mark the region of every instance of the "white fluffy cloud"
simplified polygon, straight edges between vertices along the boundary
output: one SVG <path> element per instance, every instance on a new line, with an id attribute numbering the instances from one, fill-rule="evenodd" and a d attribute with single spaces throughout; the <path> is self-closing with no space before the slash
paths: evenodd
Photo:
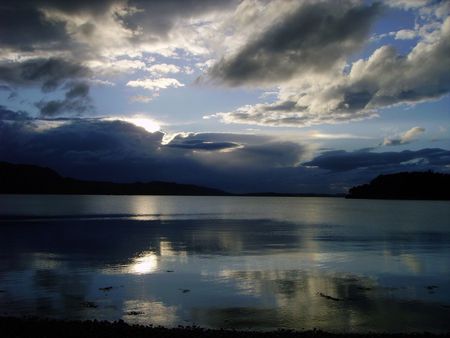
<path id="1" fill-rule="evenodd" d="M 138 87 L 146 89 L 153 91 L 158 91 L 162 89 L 183 87 L 185 85 L 184 84 L 173 78 L 158 78 L 154 79 L 140 79 L 127 82 L 126 86 L 133 87 Z"/>
<path id="2" fill-rule="evenodd" d="M 306 126 L 325 123 L 336 123 L 357 120 L 376 116 L 380 108 L 401 104 L 412 104 L 441 97 L 450 91 L 450 18 L 447 18 L 443 23 L 423 37 L 406 56 L 399 55 L 393 46 L 382 46 L 366 59 L 360 59 L 353 63 L 349 69 L 343 68 L 340 73 L 332 72 L 325 75 L 305 76 L 280 85 L 277 102 L 243 106 L 232 112 L 219 113 L 214 115 L 226 123 L 238 123 L 277 126 Z"/>
<path id="3" fill-rule="evenodd" d="M 179 66 L 172 64 L 160 63 L 162 64 L 155 64 L 151 66 L 147 69 L 152 75 L 169 74 L 173 74 L 178 73 L 182 70 Z"/>
<path id="4" fill-rule="evenodd" d="M 398 40 L 408 40 L 413 39 L 417 36 L 417 32 L 413 30 L 405 29 L 404 29 L 397 31 L 395 34 L 395 39 Z"/>
<path id="5" fill-rule="evenodd" d="M 425 132 L 425 128 L 419 127 L 414 127 L 395 137 L 393 137 L 385 138 L 382 144 L 385 146 L 391 146 L 405 144 L 409 143 Z"/>
<path id="6" fill-rule="evenodd" d="M 243 85 L 271 85 L 275 82 L 283 82 L 299 76 L 314 74 L 325 74 L 331 71 L 336 67 L 345 63 L 345 58 L 360 49 L 366 40 L 372 24 L 380 12 L 380 6 L 376 4 L 370 6 L 360 5 L 350 1 L 332 2 L 315 2 L 305 1 L 300 3 L 280 20 L 276 20 L 268 27 L 264 27 L 263 31 L 250 38 L 239 48 L 226 54 L 209 70 L 209 74 L 212 79 L 232 86 Z"/>
<path id="7" fill-rule="evenodd" d="M 102 0 L 91 2 L 80 1 L 72 4 L 51 0 L 37 0 L 17 5 L 17 1 L 4 0 L 0 9 L 0 66 L 0 77 L 9 87 L 13 81 L 10 71 L 33 60 L 60 59 L 88 70 L 82 81 L 101 81 L 105 84 L 115 80 L 117 75 L 126 76 L 134 74 L 133 80 L 127 79 L 126 86 L 151 90 L 153 95 L 132 95 L 131 100 L 137 102 L 149 102 L 162 89 L 184 87 L 186 73 L 206 72 L 201 79 L 229 86 L 252 86 L 277 91 L 276 97 L 262 97 L 260 104 L 246 105 L 231 111 L 213 114 L 224 122 L 276 126 L 306 126 L 327 123 L 337 123 L 376 117 L 379 109 L 398 104 L 411 104 L 441 97 L 450 91 L 449 59 L 450 51 L 450 23 L 448 17 L 450 6 L 448 1 L 392 0 L 381 4 L 350 0 L 326 1 L 244 0 L 240 1 L 192 0 L 153 1 L 133 0 Z M 348 58 L 360 52 L 369 40 L 373 24 L 391 6 L 417 13 L 416 25 L 394 32 L 380 32 L 396 39 L 418 39 L 416 46 L 407 55 L 401 55 L 391 46 L 382 46 L 366 58 L 348 64 Z M 183 73 L 183 81 L 178 78 Z"/>

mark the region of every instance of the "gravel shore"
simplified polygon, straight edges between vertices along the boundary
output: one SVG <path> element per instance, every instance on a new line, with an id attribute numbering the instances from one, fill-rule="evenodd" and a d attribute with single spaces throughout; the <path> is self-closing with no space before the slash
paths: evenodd
<path id="1" fill-rule="evenodd" d="M 374 333 L 355 334 L 335 333 L 330 333 L 318 330 L 305 331 L 301 332 L 285 330 L 279 330 L 267 332 L 226 330 L 216 329 L 205 329 L 197 327 L 185 327 L 169 328 L 148 326 L 130 325 L 122 321 L 113 322 L 99 321 L 74 321 L 27 318 L 0 317 L 0 334 L 2 338 L 20 338 L 25 337 L 60 338 L 65 337 L 69 338 L 76 337 L 89 338 L 94 337 L 98 338 L 109 337 L 131 337 L 135 338 L 146 337 L 177 337 L 181 338 L 194 337 L 198 338 L 215 337 L 223 338 L 227 337 L 247 338 L 254 337 L 261 338 L 284 337 L 296 337 L 300 338 L 313 337 L 328 337 L 332 338 L 349 337 L 357 338 L 362 337 L 389 337 L 393 338 L 408 337 L 420 338 L 425 337 L 450 337 L 450 333 L 443 334 L 421 333 L 402 333 L 396 334 Z"/>

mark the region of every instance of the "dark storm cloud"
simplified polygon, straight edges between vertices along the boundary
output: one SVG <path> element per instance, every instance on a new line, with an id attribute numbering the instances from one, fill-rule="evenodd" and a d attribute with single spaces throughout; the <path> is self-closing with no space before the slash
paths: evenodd
<path id="1" fill-rule="evenodd" d="M 182 142 L 172 142 L 168 144 L 169 147 L 186 149 L 199 150 L 212 151 L 230 149 L 235 148 L 239 146 L 239 144 L 231 142 L 212 142 L 206 141 L 199 139 L 193 139 L 191 140 L 186 140 Z"/>
<path id="2" fill-rule="evenodd" d="M 218 133 L 193 133 L 186 136 L 178 135 L 167 144 L 168 147 L 196 150 L 207 150 L 211 153 L 203 154 L 199 153 L 199 158 L 210 163 L 215 163 L 219 170 L 229 170 L 236 167 L 257 170 L 268 168 L 296 166 L 308 151 L 308 147 L 300 145 L 296 143 L 283 141 L 278 141 L 266 136 L 246 134 Z M 227 150 L 226 152 L 217 150 Z"/>
<path id="3" fill-rule="evenodd" d="M 39 45 L 46 44 L 55 48 L 55 43 L 60 47 L 68 38 L 65 29 L 65 24 L 58 22 L 50 22 L 46 21 L 44 15 L 36 6 L 37 2 L 27 1 L 2 1 L 0 8 L 0 46 L 13 48 L 24 51 L 34 50 L 33 46 L 39 44 Z"/>
<path id="4" fill-rule="evenodd" d="M 248 134 L 226 133 L 200 132 L 202 133 L 197 133 L 179 134 L 175 136 L 172 142 L 178 142 L 186 140 L 200 139 L 206 142 L 230 142 L 234 143 L 255 144 L 267 143 L 271 141 L 272 138 L 266 135 L 256 134 Z"/>
<path id="5" fill-rule="evenodd" d="M 260 36 L 246 44 L 234 55 L 223 58 L 213 66 L 210 72 L 210 76 L 231 85 L 271 83 L 287 80 L 303 72 L 323 73 L 329 71 L 335 64 L 361 47 L 366 39 L 372 23 L 380 11 L 380 6 L 376 4 L 369 6 L 359 5 L 355 6 L 349 2 L 331 2 L 321 2 L 305 4 L 301 6 L 292 14 L 276 23 Z"/>
<path id="6" fill-rule="evenodd" d="M 157 0 L 153 1 L 137 0 L 132 0 L 128 2 L 128 6 L 137 8 L 138 12 L 121 17 L 123 24 L 134 31 L 142 29 L 147 33 L 146 35 L 135 39 L 158 39 L 167 37 L 167 33 L 172 29 L 177 19 L 181 18 L 185 19 L 193 17 L 216 10 L 220 10 L 233 4 L 237 3 L 237 1 L 207 0 Z"/>
<path id="7" fill-rule="evenodd" d="M 87 179 L 119 181 L 146 181 L 157 180 L 204 185 L 237 192 L 259 192 L 266 191 L 289 192 L 343 192 L 348 187 L 366 182 L 380 173 L 411 170 L 445 169 L 450 163 L 450 151 L 439 149 L 425 149 L 417 151 L 373 153 L 368 150 L 356 152 L 335 151 L 327 152 L 304 164 L 299 164 L 312 153 L 308 147 L 297 143 L 277 141 L 269 138 L 261 142 L 261 136 L 230 134 L 192 134 L 188 140 L 217 143 L 227 142 L 241 144 L 235 148 L 227 148 L 227 152 L 221 152 L 219 148 L 202 151 L 198 149 L 174 147 L 162 143 L 164 134 L 160 132 L 150 133 L 141 128 L 122 121 L 110 121 L 91 119 L 32 119 L 22 112 L 16 113 L 2 107 L 0 111 L 0 160 L 21 163 L 37 164 L 53 168 L 65 176 Z"/>
<path id="8" fill-rule="evenodd" d="M 21 1 L 3 0 L 0 5 L 0 54 L 2 60 L 10 60 L 0 62 L 0 85 L 10 87 L 15 90 L 21 87 L 39 87 L 45 92 L 55 91 L 68 82 L 79 81 L 94 75 L 86 65 L 92 60 L 96 64 L 103 64 L 106 57 L 116 57 L 116 53 L 127 55 L 128 49 L 139 47 L 141 43 L 157 42 L 164 44 L 170 40 L 168 33 L 178 21 L 230 6 L 231 2 L 212 0 L 159 0 L 149 1 L 131 0 L 127 1 L 117 0 L 105 0 L 93 1 L 25 0 Z M 88 91 L 88 87 L 85 83 L 84 87 L 70 88 L 63 99 L 42 100 L 36 103 L 41 111 L 42 116 L 53 116 L 68 113 L 80 114 L 92 108 L 90 102 L 80 98 L 88 96 L 74 90 Z M 113 46 L 104 40 L 111 30 L 118 31 L 117 40 Z M 115 67 L 113 61 L 107 71 Z"/>
<path id="9" fill-rule="evenodd" d="M 272 143 L 257 145 L 251 145 L 238 149 L 227 159 L 230 164 L 237 163 L 243 163 L 250 167 L 250 166 L 259 167 L 292 167 L 297 165 L 301 159 L 302 155 L 307 151 L 304 147 L 298 144 L 290 142 L 270 142 Z"/>
<path id="10" fill-rule="evenodd" d="M 167 145 L 168 147 L 177 148 L 197 150 L 213 151 L 220 150 L 231 149 L 239 147 L 243 144 L 252 144 L 267 143 L 271 141 L 269 137 L 262 135 L 243 134 L 223 133 L 191 133 L 187 134 L 177 134 Z"/>
<path id="11" fill-rule="evenodd" d="M 18 111 L 14 111 L 0 105 L 0 121 L 4 120 L 5 121 L 20 121 L 29 120 L 30 118 L 26 112 Z"/>
<path id="12" fill-rule="evenodd" d="M 91 1 L 85 0 L 71 1 L 49 0 L 2 0 L 0 7 L 0 46 L 16 49 L 22 51 L 32 51 L 36 49 L 49 50 L 69 50 L 75 47 L 70 41 L 71 39 L 70 35 L 67 31 L 66 23 L 61 21 L 52 20 L 48 20 L 45 15 L 44 10 L 56 10 L 68 15 L 87 14 L 94 16 L 103 14 L 117 1 L 113 0 L 101 0 Z"/>
<path id="13" fill-rule="evenodd" d="M 270 143 L 244 146 L 226 153 L 227 157 L 214 156 L 220 152 L 210 149 L 206 152 L 199 152 L 210 157 L 198 157 L 193 149 L 174 148 L 169 145 L 162 145 L 163 132 L 148 133 L 144 129 L 125 122 L 78 119 L 58 119 L 54 120 L 34 120 L 30 123 L 21 123 L 17 121 L 0 121 L 0 160 L 22 163 L 31 163 L 52 167 L 64 175 L 87 179 L 122 181 L 139 181 L 160 180 L 199 184 L 235 191 L 260 191 L 265 189 L 286 190 L 296 188 L 292 184 L 295 174 L 283 172 L 286 167 L 293 166 L 304 151 L 303 147 L 288 143 Z M 59 126 L 48 129 L 41 129 L 49 122 L 63 123 Z M 214 140 L 214 134 L 210 133 L 206 138 L 210 140 Z M 42 125 L 37 130 L 34 125 Z M 223 135 L 218 134 L 218 141 Z M 235 135 L 238 140 L 240 135 Z M 292 169 L 298 171 L 303 169 Z"/>
<path id="14" fill-rule="evenodd" d="M 89 69 L 79 64 L 69 61 L 61 59 L 35 59 L 22 62 L 5 62 L 0 65 L 0 81 L 6 83 L 8 87 L 24 87 L 39 86 L 43 92 L 50 92 L 58 89 L 62 89 L 66 91 L 65 98 L 62 100 L 40 101 L 35 104 L 40 110 L 42 116 L 54 116 L 67 113 L 72 113 L 81 114 L 92 109 L 91 101 L 89 97 L 89 85 L 81 81 L 92 73 Z"/>
<path id="15" fill-rule="evenodd" d="M 68 16 L 75 15 L 81 15 L 91 19 L 79 27 L 81 33 L 88 37 L 96 29 L 97 23 L 95 18 L 109 12 L 113 13 L 114 17 L 126 28 L 134 32 L 143 32 L 147 34 L 135 34 L 129 40 L 154 40 L 166 36 L 178 18 L 186 18 L 230 5 L 231 1 L 207 0 L 154 0 L 150 1 L 138 0 L 122 1 L 118 0 L 74 1 L 44 0 L 3 0 L 0 7 L 0 46 L 12 48 L 23 51 L 44 50 L 74 50 L 80 47 L 73 43 L 64 21 L 56 20 L 49 20 L 45 15 L 45 11 L 56 11 Z"/>
<path id="16" fill-rule="evenodd" d="M 37 103 L 36 105 L 40 110 L 41 116 L 54 116 L 61 115 L 67 113 L 74 113 L 79 115 L 89 111 L 94 110 L 89 95 L 89 86 L 85 83 L 71 83 L 65 86 L 66 90 L 65 97 L 63 100 L 59 100 L 43 101 Z"/>
<path id="17" fill-rule="evenodd" d="M 450 165 L 450 151 L 441 149 L 423 149 L 415 151 L 409 150 L 398 152 L 383 152 L 377 153 L 366 150 L 350 152 L 341 150 L 337 151 L 328 151 L 318 156 L 311 161 L 303 164 L 307 166 L 313 166 L 332 171 L 348 171 L 356 169 L 394 169 L 398 171 L 407 170 L 411 168 L 420 169 L 421 166 L 425 169 L 434 167 L 438 168 Z"/>
<path id="18" fill-rule="evenodd" d="M 40 115 L 44 117 L 50 117 L 69 113 L 73 113 L 77 115 L 80 115 L 93 109 L 92 105 L 90 104 L 90 100 L 82 99 L 78 98 L 74 99 L 66 99 L 61 100 L 41 101 L 36 104 L 40 111 Z"/>
<path id="19" fill-rule="evenodd" d="M 70 99 L 82 97 L 87 97 L 89 93 L 89 86 L 85 83 L 73 83 L 68 86 L 68 90 L 66 94 L 66 98 Z"/>
<path id="20" fill-rule="evenodd" d="M 400 104 L 414 104 L 439 98 L 450 93 L 450 20 L 448 16 L 440 20 L 436 20 L 429 32 L 425 33 L 413 48 L 405 55 L 399 53 L 394 46 L 384 45 L 375 50 L 368 58 L 355 61 L 351 66 L 336 73 L 322 74 L 321 81 L 314 82 L 314 76 L 322 72 L 306 62 L 296 68 L 285 70 L 289 77 L 295 77 L 296 82 L 283 87 L 283 77 L 276 74 L 283 74 L 283 67 L 288 67 L 290 61 L 297 53 L 285 57 L 283 53 L 276 54 L 269 49 L 253 47 L 255 43 L 248 45 L 234 57 L 226 58 L 213 67 L 213 75 L 232 85 L 237 84 L 265 82 L 280 85 L 279 99 L 275 102 L 243 106 L 232 112 L 217 114 L 224 122 L 276 126 L 307 126 L 328 123 L 332 124 L 371 118 L 376 116 L 379 109 Z M 301 74 L 295 71 L 301 71 L 303 64 L 308 66 L 307 70 L 313 71 L 312 76 L 302 81 Z M 323 63 L 320 55 L 312 59 L 316 59 L 322 70 L 331 71 Z M 325 52 L 325 56 L 332 55 L 339 61 L 338 57 L 331 52 Z M 370 7 L 355 7 L 365 9 L 368 15 Z M 252 53 L 240 55 L 249 48 Z M 276 65 L 279 56 L 281 68 Z M 392 144 L 403 144 L 394 140 Z M 326 47 L 328 43 L 320 41 Z M 239 74 L 244 74 L 241 80 Z"/>
<path id="21" fill-rule="evenodd" d="M 81 65 L 71 61 L 56 58 L 44 59 L 34 59 L 22 62 L 6 62 L 0 63 L 0 81 L 11 86 L 31 86 L 35 85 L 40 86 L 43 91 L 52 91 L 64 83 L 65 81 L 79 78 L 83 78 L 91 75 L 91 71 L 87 68 Z"/>

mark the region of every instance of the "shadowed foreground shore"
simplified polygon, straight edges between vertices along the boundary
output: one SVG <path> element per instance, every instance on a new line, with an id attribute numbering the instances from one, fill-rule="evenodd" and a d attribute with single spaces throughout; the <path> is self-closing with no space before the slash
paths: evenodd
<path id="1" fill-rule="evenodd" d="M 135 338 L 144 337 L 220 337 L 241 337 L 245 338 L 256 337 L 266 338 L 275 337 L 356 337 L 390 337 L 394 338 L 407 337 L 414 337 L 418 338 L 427 337 L 450 337 L 450 333 L 443 334 L 421 333 L 400 333 L 396 334 L 378 333 L 351 334 L 337 333 L 330 333 L 318 330 L 303 331 L 301 332 L 286 330 L 281 330 L 266 332 L 225 330 L 219 329 L 205 329 L 197 327 L 184 327 L 170 328 L 134 325 L 130 325 L 122 321 L 113 322 L 101 321 L 71 321 L 47 319 L 26 318 L 0 317 L 0 330 L 2 338 L 39 337 L 44 337 L 48 338 L 57 337 L 81 337 L 85 338 L 96 337 L 131 337 Z"/>

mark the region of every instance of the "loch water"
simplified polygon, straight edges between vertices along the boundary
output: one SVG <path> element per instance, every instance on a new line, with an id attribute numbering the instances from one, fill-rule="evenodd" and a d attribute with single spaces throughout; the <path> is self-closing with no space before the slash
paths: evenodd
<path id="1" fill-rule="evenodd" d="M 0 315 L 75 319 L 122 320 L 132 323 L 172 326 L 196 324 L 205 327 L 261 330 L 284 329 L 319 329 L 342 332 L 365 332 L 450 331 L 450 203 L 443 201 L 348 200 L 341 198 L 271 197 L 103 196 L 17 195 L 0 195 Z"/>

